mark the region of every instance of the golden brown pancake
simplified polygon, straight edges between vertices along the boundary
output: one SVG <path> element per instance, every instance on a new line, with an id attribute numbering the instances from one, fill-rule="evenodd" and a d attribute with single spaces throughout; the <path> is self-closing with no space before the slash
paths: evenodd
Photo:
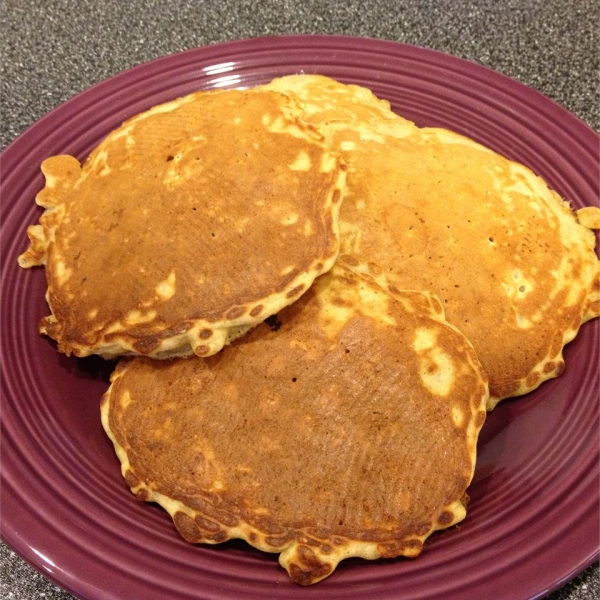
<path id="1" fill-rule="evenodd" d="M 562 348 L 574 338 L 581 324 L 600 313 L 599 263 L 594 251 L 595 239 L 590 227 L 598 226 L 599 208 L 590 206 L 576 213 L 540 178 L 524 166 L 511 161 L 465 137 L 443 129 L 421 128 L 397 116 L 377 117 L 386 107 L 363 92 L 320 76 L 292 76 L 275 80 L 265 88 L 293 94 L 308 103 L 304 118 L 319 127 L 349 166 L 346 197 L 340 214 L 341 254 L 373 259 L 392 282 L 402 288 L 430 290 L 441 298 L 448 321 L 458 327 L 471 341 L 490 379 L 490 410 L 502 398 L 523 394 L 564 371 Z"/>
<path id="2" fill-rule="evenodd" d="M 488 381 L 467 339 L 444 321 L 442 305 L 432 295 L 400 291 L 354 264 L 354 270 L 341 265 L 319 278 L 299 300 L 279 313 L 277 322 L 261 324 L 214 357 L 156 362 L 145 358 L 123 359 L 113 374 L 111 386 L 102 401 L 102 423 L 114 444 L 127 483 L 140 500 L 157 502 L 169 512 L 179 533 L 189 542 L 214 544 L 238 537 L 263 551 L 280 553 L 279 560 L 294 581 L 305 586 L 329 576 L 342 559 L 353 556 L 370 559 L 419 555 L 426 539 L 433 531 L 446 528 L 465 518 L 464 495 L 473 475 L 477 438 L 485 417 Z"/>
<path id="3" fill-rule="evenodd" d="M 410 129 L 417 128 L 414 124 L 391 111 L 390 103 L 374 95 L 372 91 L 362 86 L 342 84 L 333 79 L 319 75 L 294 75 L 278 78 L 256 89 L 271 89 L 292 96 L 301 102 L 303 118 L 318 125 L 325 135 L 329 133 L 328 129 L 320 127 L 324 124 L 342 123 L 346 126 L 352 124 L 360 128 L 364 124 L 368 124 L 372 129 L 385 131 L 389 125 L 394 133 L 401 124 Z M 369 135 L 369 131 L 360 129 L 364 135 Z"/>
<path id="4" fill-rule="evenodd" d="M 296 102 L 276 92 L 255 90 L 196 93 L 152 109 L 129 120 L 111 134 L 93 151 L 83 166 L 71 156 L 52 156 L 41 165 L 47 182 L 36 201 L 46 209 L 38 225 L 28 228 L 31 246 L 19 259 L 23 267 L 45 264 L 51 313 L 41 321 L 41 331 L 55 339 L 61 352 L 83 356 L 96 353 L 108 358 L 124 354 L 139 354 L 159 358 L 196 353 L 202 356 L 214 354 L 226 343 L 290 303 L 307 290 L 316 276 L 330 269 L 338 253 L 337 217 L 344 185 L 344 164 L 326 149 L 321 135 L 298 118 L 301 110 Z"/>

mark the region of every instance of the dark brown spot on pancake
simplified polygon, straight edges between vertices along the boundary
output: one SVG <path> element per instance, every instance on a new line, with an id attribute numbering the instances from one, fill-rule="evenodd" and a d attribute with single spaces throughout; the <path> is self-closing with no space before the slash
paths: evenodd
<path id="1" fill-rule="evenodd" d="M 244 314 L 246 309 L 242 306 L 236 306 L 238 307 L 234 307 L 226 313 L 226 318 L 230 319 L 234 319 L 238 318 Z"/>
<path id="2" fill-rule="evenodd" d="M 301 293 L 305 286 L 304 284 L 300 284 L 288 292 L 286 295 L 287 298 L 291 298 Z"/>
<path id="3" fill-rule="evenodd" d="M 439 515 L 437 520 L 440 525 L 447 526 L 454 520 L 454 516 L 452 512 L 444 510 L 440 515 Z"/>
<path id="4" fill-rule="evenodd" d="M 529 374 L 526 378 L 526 384 L 529 388 L 533 386 L 537 383 L 540 378 L 540 377 L 539 373 L 534 372 Z"/>
<path id="5" fill-rule="evenodd" d="M 340 201 L 341 197 L 341 192 L 339 189 L 335 189 L 332 195 L 332 203 L 336 204 Z"/>
<path id="6" fill-rule="evenodd" d="M 414 540 L 409 540 L 405 543 L 405 547 L 403 551 L 407 552 L 411 555 L 416 555 L 421 551 L 423 547 L 423 543 L 419 540 L 412 539 Z"/>
<path id="7" fill-rule="evenodd" d="M 141 354 L 147 354 L 153 351 L 159 347 L 160 343 L 160 339 L 156 336 L 152 336 L 138 340 L 132 345 L 135 351 Z"/>
<path id="8" fill-rule="evenodd" d="M 232 527 L 238 526 L 239 522 L 238 518 L 234 515 L 225 511 L 214 511 L 214 518 L 219 519 L 217 520 L 225 526 Z"/>
<path id="9" fill-rule="evenodd" d="M 199 543 L 204 539 L 194 520 L 188 515 L 178 510 L 173 516 L 174 525 L 182 537 L 187 541 L 191 543 Z"/>
<path id="10" fill-rule="evenodd" d="M 223 531 L 221 531 L 217 533 L 208 537 L 208 539 L 209 539 L 216 543 L 221 543 L 227 540 L 228 538 L 227 533 Z"/>
<path id="11" fill-rule="evenodd" d="M 213 533 L 220 530 L 220 525 L 206 518 L 201 515 L 195 515 L 195 521 L 196 525 L 202 530 Z"/>
<path id="12" fill-rule="evenodd" d="M 213 331 L 210 329 L 202 329 L 200 333 L 200 338 L 202 339 L 206 339 L 210 338 L 213 334 Z"/>
<path id="13" fill-rule="evenodd" d="M 426 535 L 429 531 L 431 528 L 431 524 L 429 523 L 422 523 L 421 525 L 416 528 L 415 533 L 418 535 Z"/>
<path id="14" fill-rule="evenodd" d="M 158 334 L 157 333 L 156 338 L 160 339 L 164 339 L 179 335 L 189 330 L 192 326 L 192 322 L 184 322 L 177 325 L 163 330 Z"/>
<path id="15" fill-rule="evenodd" d="M 195 347 L 194 349 L 194 353 L 198 356 L 203 356 L 207 355 L 210 351 L 210 347 L 206 345 L 200 345 Z"/>
<path id="16" fill-rule="evenodd" d="M 250 313 L 250 314 L 252 317 L 256 317 L 261 313 L 263 309 L 263 305 L 260 305 L 260 304 L 255 307 L 254 307 Z"/>
<path id="17" fill-rule="evenodd" d="M 490 381 L 490 395 L 499 398 L 505 398 L 511 396 L 514 392 L 518 390 L 519 386 L 519 382 L 513 382 L 493 385 Z"/>
<path id="18" fill-rule="evenodd" d="M 320 562 L 314 552 L 306 546 L 300 545 L 297 549 L 299 564 L 293 562 L 290 566 L 290 577 L 297 583 L 304 586 L 309 585 L 331 573 L 334 570 L 330 564 Z"/>
<path id="19" fill-rule="evenodd" d="M 140 485 L 141 481 L 132 471 L 128 469 L 125 474 L 125 480 L 128 486 L 131 488 L 138 487 L 136 486 Z"/>
<path id="20" fill-rule="evenodd" d="M 141 488 L 135 494 L 138 500 L 143 501 L 148 501 L 150 496 L 146 489 L 142 488 Z"/>

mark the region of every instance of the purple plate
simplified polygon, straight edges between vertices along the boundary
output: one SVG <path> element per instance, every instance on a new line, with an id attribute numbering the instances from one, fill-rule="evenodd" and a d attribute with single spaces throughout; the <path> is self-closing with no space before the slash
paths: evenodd
<path id="1" fill-rule="evenodd" d="M 37 221 L 41 212 L 33 198 L 44 184 L 39 165 L 46 156 L 67 152 L 83 160 L 100 139 L 125 119 L 156 104 L 199 89 L 253 86 L 280 75 L 298 72 L 320 73 L 371 88 L 376 94 L 391 101 L 395 110 L 420 125 L 443 126 L 461 132 L 534 169 L 576 207 L 598 204 L 598 136 L 581 121 L 539 93 L 483 67 L 429 50 L 384 41 L 324 36 L 255 39 L 204 47 L 154 61 L 104 81 L 60 106 L 20 136 L 1 156 L 2 200 L 1 252 L 4 262 L 1 313 L 2 333 L 2 536 L 6 543 L 54 582 L 82 598 L 141 598 L 148 600 L 255 598 L 537 598 L 564 584 L 597 559 L 599 546 L 599 330 L 598 319 L 583 326 L 579 336 L 565 349 L 566 373 L 525 397 L 503 402 L 488 418 L 480 437 L 478 461 L 467 518 L 459 527 L 432 536 L 418 560 L 344 561 L 330 578 L 309 589 L 292 584 L 274 556 L 262 553 L 238 541 L 213 547 L 189 545 L 178 536 L 166 511 L 138 502 L 125 486 L 118 462 L 99 422 L 99 400 L 106 387 L 111 366 L 98 358 L 78 359 L 59 355 L 51 341 L 37 334 L 36 324 L 47 312 L 43 269 L 21 271 L 15 258 L 27 247 L 26 226 Z"/>

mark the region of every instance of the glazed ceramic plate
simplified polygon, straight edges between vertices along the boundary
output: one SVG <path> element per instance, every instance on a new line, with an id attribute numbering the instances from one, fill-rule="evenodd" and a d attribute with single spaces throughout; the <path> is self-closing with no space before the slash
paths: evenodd
<path id="1" fill-rule="evenodd" d="M 38 166 L 46 156 L 67 152 L 82 160 L 107 133 L 129 117 L 156 104 L 199 89 L 248 87 L 291 72 L 320 73 L 369 87 L 381 97 L 389 99 L 397 112 L 423 126 L 443 126 L 467 135 L 534 169 L 576 207 L 598 203 L 598 136 L 581 121 L 540 94 L 483 67 L 432 51 L 383 41 L 328 36 L 263 38 L 211 46 L 160 59 L 111 78 L 66 102 L 26 131 L 2 155 L 2 256 L 4 263 L 2 295 L 2 536 L 6 543 L 54 582 L 84 599 L 111 598 L 157 600 L 248 598 L 532 598 L 544 595 L 575 576 L 598 557 L 599 415 L 598 399 L 599 321 L 588 323 L 565 351 L 567 373 L 528 396 L 503 402 L 489 417 L 482 431 L 468 517 L 459 527 L 432 536 L 418 560 L 344 561 L 330 578 L 308 589 L 292 585 L 276 558 L 234 541 L 215 547 L 189 545 L 177 535 L 167 514 L 155 506 L 139 503 L 125 486 L 116 457 L 100 425 L 99 401 L 108 384 L 110 365 L 97 358 L 80 359 L 58 355 L 53 342 L 37 334 L 37 321 L 46 314 L 44 270 L 19 270 L 15 257 L 27 247 L 25 228 L 40 217 L 33 199 L 44 183 Z"/>

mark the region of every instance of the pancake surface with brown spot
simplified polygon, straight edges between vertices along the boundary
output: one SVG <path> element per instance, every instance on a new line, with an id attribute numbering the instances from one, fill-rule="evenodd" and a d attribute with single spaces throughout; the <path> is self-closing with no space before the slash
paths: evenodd
<path id="1" fill-rule="evenodd" d="M 301 75 L 281 78 L 264 87 L 313 99 L 304 116 L 325 134 L 334 150 L 339 150 L 349 167 L 345 201 L 340 214 L 340 253 L 377 262 L 389 278 L 401 288 L 430 290 L 442 300 L 448 321 L 458 327 L 472 343 L 490 379 L 490 410 L 502 398 L 523 394 L 564 371 L 562 348 L 576 336 L 580 324 L 600 314 L 599 263 L 594 251 L 595 239 L 590 227 L 598 227 L 599 207 L 586 207 L 576 213 L 534 173 L 463 136 L 442 129 L 420 128 L 402 118 L 376 116 L 385 106 L 350 87 L 320 76 Z"/>
<path id="2" fill-rule="evenodd" d="M 316 280 L 310 290 L 295 303 L 280 312 L 272 329 L 264 322 L 215 357 L 157 362 L 143 358 L 123 359 L 113 374 L 112 384 L 102 401 L 102 424 L 113 442 L 127 483 L 141 500 L 158 502 L 170 513 L 180 534 L 191 543 L 218 543 L 238 537 L 264 551 L 280 553 L 280 561 L 297 584 L 311 585 L 332 573 L 339 561 L 352 555 L 369 559 L 418 556 L 428 535 L 463 520 L 466 512 L 463 501 L 474 470 L 477 438 L 485 417 L 488 381 L 467 339 L 443 320 L 441 304 L 432 295 L 383 289 L 372 276 L 358 273 L 360 264 L 352 270 L 340 265 Z"/>
<path id="3" fill-rule="evenodd" d="M 158 358 L 196 353 L 205 357 L 293 301 L 310 287 L 314 277 L 330 269 L 338 254 L 337 218 L 344 186 L 344 164 L 324 147 L 322 135 L 299 119 L 299 104 L 276 92 L 251 90 L 200 92 L 154 108 L 127 121 L 94 150 L 82 167 L 73 156 L 51 157 L 42 164 L 47 184 L 36 200 L 46 209 L 38 225 L 28 228 L 31 246 L 19 259 L 23 267 L 45 264 L 51 315 L 43 319 L 40 330 L 58 341 L 59 351 L 80 356 L 96 353 L 108 358 L 123 354 L 140 354 Z"/>

